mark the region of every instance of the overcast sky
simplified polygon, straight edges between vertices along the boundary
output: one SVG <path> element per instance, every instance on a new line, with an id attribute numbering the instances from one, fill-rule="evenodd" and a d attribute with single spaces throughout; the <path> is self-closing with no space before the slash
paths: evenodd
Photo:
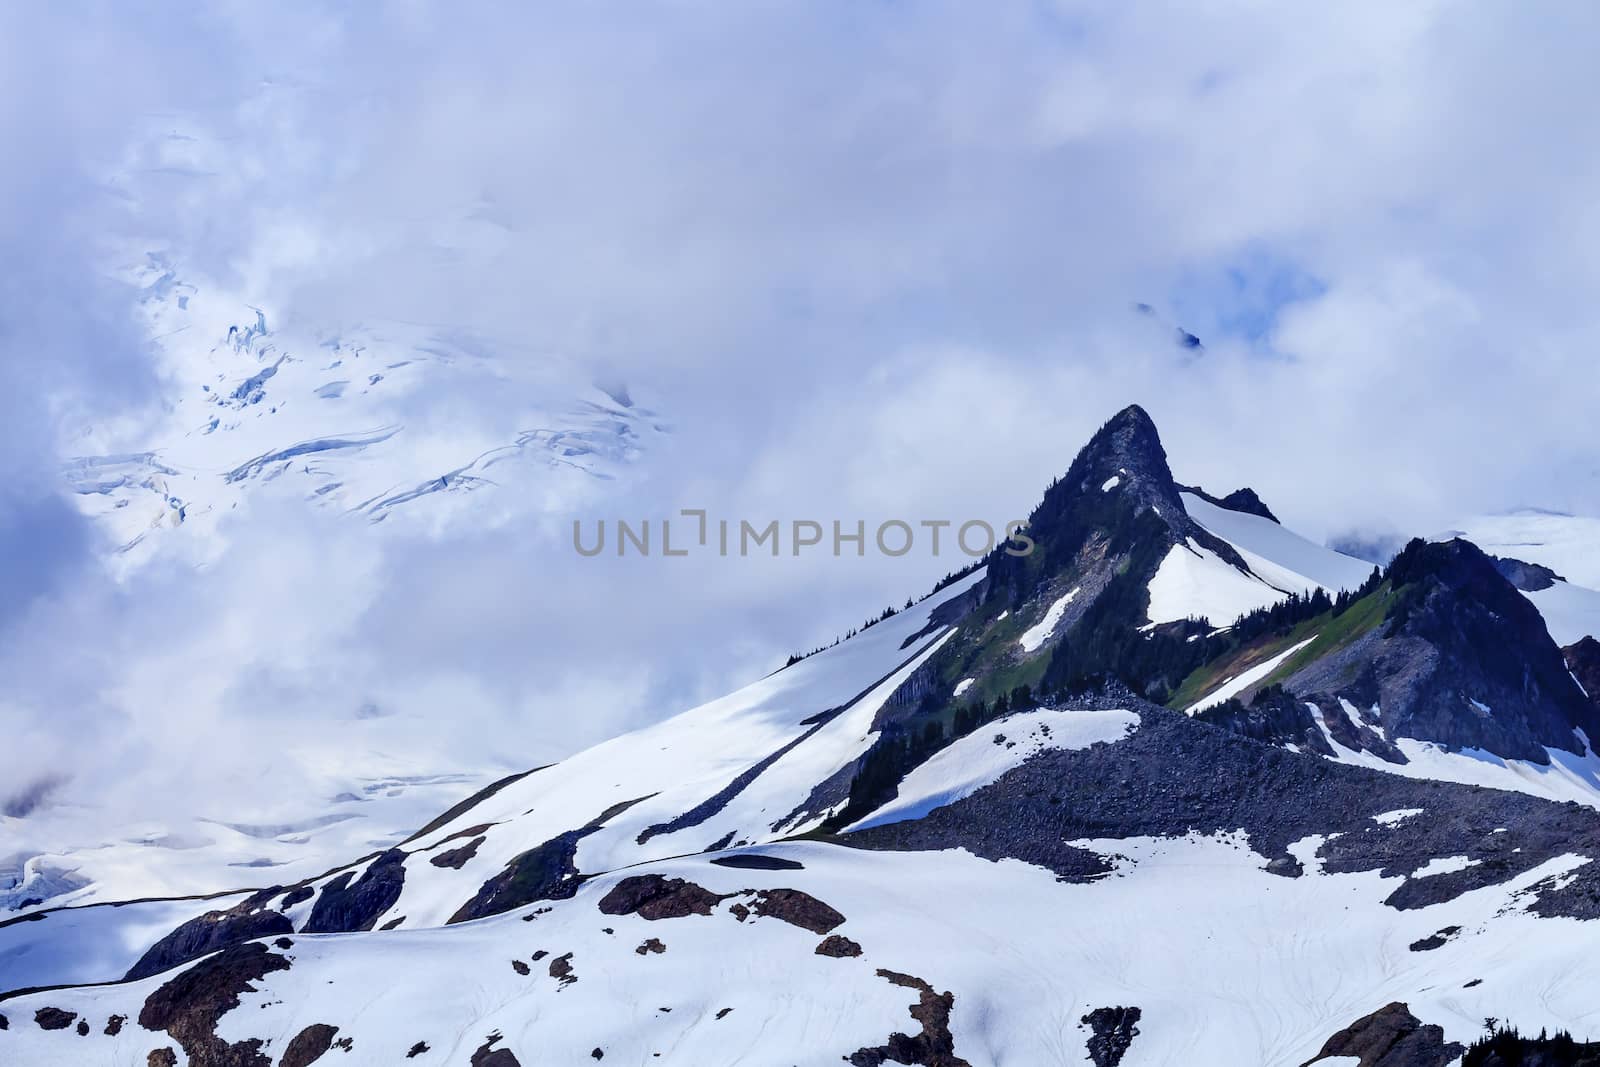
<path id="1" fill-rule="evenodd" d="M 954 3 L 272 6 L 11 5 L 0 18 L 0 247 L 0 438 L 8 473 L 0 489 L 0 710 L 14 757 L 0 766 L 0 801 L 46 773 L 68 776 L 62 795 L 140 805 L 249 805 L 354 746 L 440 769 L 526 767 L 719 694 L 927 586 L 964 559 L 579 560 L 570 549 L 570 519 L 661 516 L 689 506 L 752 519 L 1021 518 L 1101 420 L 1136 401 L 1156 418 L 1179 477 L 1221 493 L 1246 483 L 1307 535 L 1436 532 L 1471 514 L 1528 505 L 1600 514 L 1596 413 L 1600 408 L 1600 128 L 1593 116 L 1600 9 L 1591 5 Z M 505 367 L 504 386 L 413 398 L 414 416 L 471 435 L 474 419 L 551 365 L 573 382 L 622 383 L 672 428 L 608 486 L 483 503 L 481 520 L 376 527 L 267 494 L 218 529 L 206 561 L 166 548 L 132 571 L 107 564 L 114 546 L 64 490 L 59 470 L 87 429 L 152 425 L 171 404 L 173 383 L 126 272 L 157 250 L 190 282 L 308 333 L 392 320 L 460 333 Z"/>

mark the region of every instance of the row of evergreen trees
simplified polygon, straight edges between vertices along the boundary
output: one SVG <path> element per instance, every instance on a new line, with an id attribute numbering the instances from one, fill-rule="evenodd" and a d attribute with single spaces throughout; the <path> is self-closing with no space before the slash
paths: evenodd
<path id="1" fill-rule="evenodd" d="M 1600 1067 L 1600 1044 L 1578 1042 L 1564 1029 L 1552 1035 L 1542 1030 L 1537 1038 L 1523 1037 L 1514 1026 L 1499 1027 L 1497 1019 L 1485 1019 L 1486 1035 L 1473 1043 L 1462 1057 L 1462 1067 Z"/>

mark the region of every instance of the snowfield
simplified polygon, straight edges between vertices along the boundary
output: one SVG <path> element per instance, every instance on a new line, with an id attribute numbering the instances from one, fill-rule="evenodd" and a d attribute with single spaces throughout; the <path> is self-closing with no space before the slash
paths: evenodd
<path id="1" fill-rule="evenodd" d="M 1548 567 L 1569 582 L 1592 590 L 1600 588 L 1600 518 L 1570 515 L 1534 510 L 1524 510 L 1500 515 L 1479 516 L 1464 521 L 1461 530 L 1451 532 L 1466 538 L 1493 555 L 1518 559 Z"/>
<path id="2" fill-rule="evenodd" d="M 1187 514 L 1209 532 L 1232 545 L 1255 574 L 1268 584 L 1284 591 L 1307 595 L 1319 587 L 1331 593 L 1359 588 L 1372 572 L 1374 565 L 1314 543 L 1281 525 L 1258 515 L 1221 508 L 1193 494 L 1183 493 L 1181 498 Z"/>
<path id="3" fill-rule="evenodd" d="M 1253 575 L 1240 571 L 1208 549 L 1190 542 L 1175 545 L 1167 554 L 1149 585 L 1149 622 L 1157 624 L 1193 618 L 1205 618 L 1214 626 L 1221 627 L 1256 609 L 1269 606 L 1285 598 L 1287 591 L 1275 588 Z"/>
<path id="4" fill-rule="evenodd" d="M 951 996 L 948 1024 L 955 1054 L 971 1065 L 1085 1064 L 1086 1014 L 1103 1006 L 1137 1006 L 1141 1016 L 1124 1065 L 1297 1065 L 1315 1056 L 1328 1035 L 1396 999 L 1459 1042 L 1478 1036 L 1485 1015 L 1515 1018 L 1521 1026 L 1593 1032 L 1600 960 L 1574 921 L 1539 919 L 1526 911 L 1533 885 L 1576 868 L 1575 858 L 1556 858 L 1508 884 L 1468 893 L 1446 904 L 1402 911 L 1381 902 L 1402 880 L 1372 873 L 1278 878 L 1235 836 L 1184 838 L 1081 842 L 1116 862 L 1116 874 L 1077 885 L 1015 860 L 991 862 L 960 851 L 882 854 L 802 842 L 760 852 L 799 869 L 730 870 L 699 856 L 665 860 L 588 882 L 573 898 L 449 929 L 293 938 L 268 950 L 288 966 L 258 979 L 217 1027 L 226 1041 L 261 1036 L 274 1056 L 307 1026 L 328 1022 L 351 1046 L 331 1062 L 391 1067 L 425 1044 L 424 1062 L 464 1064 L 485 1045 L 510 1051 L 525 1063 L 579 1064 L 599 1050 L 606 1062 L 720 1065 L 826 1064 L 885 1042 L 891 1031 L 916 1032 L 917 991 L 880 976 L 901 974 Z M 0 1002 L 12 1025 L 0 1038 L 11 1061 L 39 1067 L 145 1063 L 146 1052 L 175 1044 L 133 1022 L 162 977 L 122 986 L 37 993 Z M 657 919 L 602 912 L 599 905 L 624 877 L 680 878 L 723 898 L 704 913 Z M 746 891 L 780 888 L 806 893 L 842 919 L 827 930 L 859 946 L 860 956 L 818 954 L 822 934 L 773 916 L 738 916 Z M 30 1020 L 47 1006 L 86 1018 L 89 1035 L 43 1031 Z M 1407 947 L 1452 926 L 1460 930 L 1430 952 Z M 101 1033 L 113 1013 L 130 1019 L 115 1037 Z"/>

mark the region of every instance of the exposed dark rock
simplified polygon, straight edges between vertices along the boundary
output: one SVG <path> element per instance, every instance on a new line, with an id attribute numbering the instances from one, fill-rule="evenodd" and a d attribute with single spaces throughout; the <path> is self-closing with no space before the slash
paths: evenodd
<path id="1" fill-rule="evenodd" d="M 508 1049 L 494 1049 L 493 1046 L 502 1040 L 501 1034 L 495 1031 L 472 1055 L 470 1062 L 471 1067 L 522 1067 L 516 1056 Z"/>
<path id="2" fill-rule="evenodd" d="M 287 937 L 279 937 L 273 941 L 274 946 L 282 950 L 287 950 L 293 947 L 293 941 Z"/>
<path id="3" fill-rule="evenodd" d="M 574 955 L 571 951 L 561 956 L 552 959 L 549 965 L 548 972 L 550 976 L 557 979 L 562 987 L 575 983 L 577 979 L 571 961 Z"/>
<path id="4" fill-rule="evenodd" d="M 9 1021 L 3 1013 L 0 1013 L 0 1030 L 5 1030 L 9 1029 Z"/>
<path id="5" fill-rule="evenodd" d="M 1267 519 L 1275 523 L 1280 522 L 1254 490 L 1247 486 L 1230 493 L 1219 502 L 1221 506 L 1230 510 L 1253 514 Z"/>
<path id="6" fill-rule="evenodd" d="M 289 970 L 290 962 L 284 957 L 270 952 L 259 941 L 229 946 L 177 975 L 150 994 L 141 1010 L 138 1023 L 146 1029 L 164 1031 L 176 1040 L 187 1056 L 192 1067 L 270 1067 L 270 1060 L 261 1051 L 262 1041 L 254 1039 L 230 1044 L 214 1033 L 220 1016 L 238 1006 L 240 994 L 255 990 L 253 984 L 272 972 Z"/>
<path id="7" fill-rule="evenodd" d="M 568 831 L 512 859 L 503 871 L 486 881 L 474 896 L 448 919 L 451 924 L 502 913 L 534 901 L 569 899 L 583 880 L 574 863 L 578 842 L 585 835 L 583 831 Z"/>
<path id="8" fill-rule="evenodd" d="M 1216 506 L 1229 510 L 1256 515 L 1278 524 L 1280 522 L 1252 488 L 1244 487 L 1236 490 L 1220 498 L 1213 496 L 1198 486 L 1179 486 L 1181 490 L 1199 497 Z"/>
<path id="9" fill-rule="evenodd" d="M 526 976 L 531 973 L 530 967 L 522 961 L 517 959 L 512 959 L 511 964 L 514 971 L 520 975 Z"/>
<path id="10" fill-rule="evenodd" d="M 1590 701 L 1596 708 L 1600 708 L 1600 641 L 1594 636 L 1588 636 L 1562 650 L 1563 655 L 1569 669 Z M 1591 743 L 1600 742 L 1600 738 L 1590 737 Z"/>
<path id="11" fill-rule="evenodd" d="M 1411 943 L 1408 948 L 1414 952 L 1429 951 L 1441 947 L 1461 931 L 1461 926 L 1448 926 L 1433 934 Z"/>
<path id="12" fill-rule="evenodd" d="M 658 954 L 664 953 L 666 949 L 664 943 L 653 937 L 645 940 L 635 949 L 636 953 L 642 956 L 653 953 Z"/>
<path id="13" fill-rule="evenodd" d="M 466 844 L 454 849 L 444 851 L 430 857 L 429 862 L 436 867 L 455 869 L 459 870 L 469 860 L 475 856 L 478 848 L 486 838 L 479 835 Z"/>
<path id="14" fill-rule="evenodd" d="M 1384 628 L 1368 634 L 1326 665 L 1313 665 L 1284 682 L 1292 692 L 1342 693 L 1340 671 L 1349 679 L 1358 664 L 1372 690 L 1371 699 L 1354 702 L 1379 705 L 1385 735 L 1437 742 L 1455 748 L 1481 748 L 1503 757 L 1548 763 L 1547 746 L 1582 754 L 1573 729 L 1579 726 L 1591 737 L 1600 737 L 1600 710 L 1588 702 L 1572 678 L 1536 607 L 1499 574 L 1491 560 L 1469 541 L 1429 542 L 1413 541 L 1396 559 L 1385 576 L 1392 589 Z"/>
<path id="15" fill-rule="evenodd" d="M 161 973 L 230 945 L 262 937 L 293 932 L 292 922 L 278 910 L 260 908 L 253 896 L 226 910 L 212 911 L 185 922 L 151 946 L 126 974 L 123 980 L 131 981 Z"/>
<path id="16" fill-rule="evenodd" d="M 315 888 L 311 885 L 307 884 L 296 887 L 285 894 L 279 904 L 280 910 L 286 911 L 295 905 L 311 898 L 315 893 Z"/>
<path id="17" fill-rule="evenodd" d="M 109 1017 L 103 1032 L 106 1036 L 115 1036 L 120 1033 L 123 1026 L 126 1020 L 126 1016 L 114 1014 Z"/>
<path id="18" fill-rule="evenodd" d="M 901 1032 L 892 1033 L 886 1043 L 880 1046 L 859 1049 L 845 1059 L 854 1067 L 878 1067 L 887 1062 L 930 1067 L 970 1067 L 969 1063 L 955 1054 L 953 1037 L 949 1029 L 949 1018 L 954 998 L 951 992 L 936 993 L 927 982 L 917 977 L 879 968 L 876 974 L 893 984 L 919 992 L 919 1001 L 909 1008 L 909 1013 L 922 1027 L 921 1032 L 913 1037 Z"/>
<path id="19" fill-rule="evenodd" d="M 414 1058 L 429 1051 L 431 1047 L 424 1041 L 418 1041 L 408 1050 L 407 1055 L 408 1059 Z"/>
<path id="20" fill-rule="evenodd" d="M 1135 404 L 1120 412 L 1100 428 L 1073 461 L 1066 474 L 1047 489 L 1042 500 L 1028 517 L 1028 533 L 1036 543 L 1034 551 L 1024 558 L 997 553 L 989 562 L 987 598 L 1020 605 L 1047 577 L 1080 560 L 1082 553 L 1096 542 L 1119 541 L 1118 533 L 1140 528 L 1160 537 L 1154 556 L 1158 561 L 1166 548 L 1192 540 L 1241 570 L 1247 568 L 1236 550 L 1195 523 L 1184 510 L 1157 429 L 1147 413 Z M 1109 555 L 1121 555 L 1126 546 L 1111 545 Z M 1136 521 L 1147 514 L 1156 521 L 1144 526 Z M 1114 477 L 1118 480 L 1111 492 L 1102 488 Z M 1218 626 L 1232 620 L 1213 620 Z"/>
<path id="21" fill-rule="evenodd" d="M 1330 1057 L 1352 1057 L 1358 1059 L 1360 1067 L 1446 1067 L 1463 1054 L 1463 1046 L 1445 1042 L 1442 1028 L 1431 1024 L 1425 1025 L 1409 1012 L 1407 1004 L 1394 1002 L 1358 1020 L 1328 1039 L 1317 1056 L 1307 1063 Z"/>
<path id="22" fill-rule="evenodd" d="M 591 1051 L 591 1058 L 597 1061 L 602 1060 L 604 1056 L 603 1050 L 597 1047 Z"/>
<path id="23" fill-rule="evenodd" d="M 1278 745 L 1293 744 L 1304 750 L 1331 757 L 1334 752 L 1305 703 L 1279 688 L 1257 692 L 1247 706 L 1237 699 L 1230 699 L 1196 712 L 1195 717 L 1199 720 L 1251 739 Z"/>
<path id="24" fill-rule="evenodd" d="M 90 1028 L 87 1020 L 79 1020 L 76 1026 L 76 1031 L 79 1036 L 89 1036 Z"/>
<path id="25" fill-rule="evenodd" d="M 755 853 L 741 853 L 730 855 L 713 857 L 710 862 L 720 866 L 741 869 L 768 870 L 804 870 L 803 864 L 798 861 L 781 857 Z"/>
<path id="26" fill-rule="evenodd" d="M 76 1013 L 52 1007 L 46 1007 L 37 1010 L 35 1014 L 35 1022 L 40 1029 L 49 1031 L 66 1029 L 78 1018 Z"/>
<path id="27" fill-rule="evenodd" d="M 629 876 L 621 880 L 599 901 L 598 908 L 602 913 L 611 915 L 636 914 L 647 920 L 679 918 L 693 914 L 710 915 L 711 909 L 726 898 L 689 881 L 678 878 L 668 879 L 656 874 Z"/>
<path id="28" fill-rule="evenodd" d="M 537 962 L 549 955 L 548 951 L 542 949 L 534 952 L 530 958 L 535 962 Z"/>
<path id="29" fill-rule="evenodd" d="M 1097 1067 L 1118 1067 L 1134 1039 L 1139 1033 L 1137 1026 L 1142 1014 L 1140 1007 L 1101 1007 L 1082 1017 L 1081 1024 L 1091 1029 L 1091 1035 L 1087 1042 L 1088 1055 Z"/>
<path id="30" fill-rule="evenodd" d="M 406 916 L 401 915 L 384 923 L 379 929 L 382 931 L 388 931 L 396 929 L 404 923 Z"/>
<path id="31" fill-rule="evenodd" d="M 1460 784 L 1400 777 L 1253 742 L 1153 705 L 1130 702 L 1141 717 L 1141 728 L 1118 744 L 1041 752 L 987 787 L 919 818 L 843 835 L 844 844 L 887 850 L 964 848 L 987 859 L 1016 858 L 1048 868 L 1065 880 L 1090 881 L 1109 869 L 1102 858 L 1065 843 L 1072 840 L 1246 832 L 1251 848 L 1271 862 L 1273 873 L 1298 874 L 1300 867 L 1287 846 L 1316 833 L 1327 837 L 1317 853 L 1328 873 L 1371 871 L 1407 878 L 1386 901 L 1396 908 L 1416 908 L 1448 900 L 1472 889 L 1505 882 L 1557 856 L 1572 853 L 1600 859 L 1600 814 L 1586 807 Z M 1527 910 L 1546 916 L 1600 917 L 1600 864 L 1586 864 L 1564 876 L 1565 885 L 1542 884 Z M 1476 862 L 1462 870 L 1423 878 L 1409 877 L 1433 859 L 1458 854 Z M 1393 825 L 1375 823 L 1372 816 L 1410 807 L 1423 813 Z"/>
<path id="32" fill-rule="evenodd" d="M 825 934 L 844 922 L 846 917 L 830 906 L 803 891 L 784 888 L 757 891 L 753 909 L 759 916 L 772 917 L 817 934 Z"/>
<path id="33" fill-rule="evenodd" d="M 1524 592 L 1535 592 L 1550 588 L 1558 580 L 1564 580 L 1551 569 L 1541 565 L 1510 558 L 1495 557 L 1491 556 L 1490 559 L 1500 574 L 1518 589 Z"/>
<path id="34" fill-rule="evenodd" d="M 319 1023 L 310 1025 L 303 1029 L 290 1040 L 279 1063 L 279 1067 L 306 1067 L 316 1061 L 332 1047 L 334 1037 L 339 1027 Z"/>
<path id="35" fill-rule="evenodd" d="M 147 1057 L 147 1067 L 177 1067 L 177 1056 L 169 1047 L 150 1051 Z"/>
<path id="36" fill-rule="evenodd" d="M 719 1020 L 727 1016 L 733 1009 L 730 1007 L 724 1007 L 716 1013 L 715 1018 Z"/>
<path id="37" fill-rule="evenodd" d="M 405 875 L 404 862 L 406 854 L 399 849 L 391 849 L 373 860 L 358 881 L 350 885 L 353 872 L 343 872 L 324 885 L 303 928 L 305 933 L 321 933 L 371 931 L 378 918 L 398 900 L 402 890 Z"/>
<path id="38" fill-rule="evenodd" d="M 451 924 L 503 913 L 536 901 L 570 899 L 584 879 L 574 864 L 578 845 L 583 838 L 599 829 L 610 819 L 650 797 L 644 796 L 613 805 L 580 828 L 562 833 L 511 860 L 501 872 L 486 881 L 472 898 L 447 920 Z"/>
<path id="39" fill-rule="evenodd" d="M 842 935 L 830 935 L 817 945 L 814 954 L 837 958 L 858 957 L 862 954 L 862 949 L 858 942 Z"/>

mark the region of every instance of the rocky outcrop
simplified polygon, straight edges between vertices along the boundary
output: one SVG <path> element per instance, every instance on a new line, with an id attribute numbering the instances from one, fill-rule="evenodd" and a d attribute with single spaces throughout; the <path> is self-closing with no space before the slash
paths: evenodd
<path id="1" fill-rule="evenodd" d="M 379 855 L 352 885 L 353 871 L 342 872 L 322 887 L 310 915 L 302 929 L 308 933 L 331 933 L 372 930 L 379 917 L 399 899 L 405 878 L 404 862 L 406 854 L 397 848 Z"/>
<path id="2" fill-rule="evenodd" d="M 1234 698 L 1196 712 L 1196 719 L 1251 739 L 1277 745 L 1292 745 L 1299 749 L 1330 757 L 1335 754 L 1306 704 L 1280 688 L 1276 687 L 1256 692 L 1248 707 Z"/>
<path id="3" fill-rule="evenodd" d="M 1280 522 L 1252 488 L 1244 487 L 1234 491 L 1222 498 L 1214 497 L 1198 486 L 1180 486 L 1181 490 L 1199 497 L 1214 505 L 1225 509 L 1259 516 L 1275 523 Z"/>
<path id="4" fill-rule="evenodd" d="M 679 918 L 691 915 L 708 915 L 725 897 L 684 879 L 651 874 L 625 877 L 603 896 L 597 907 L 602 913 L 612 915 L 635 914 L 647 920 Z"/>
<path id="5" fill-rule="evenodd" d="M 321 1023 L 310 1025 L 302 1030 L 290 1040 L 279 1063 L 279 1067 L 307 1067 L 318 1060 L 332 1048 L 339 1027 Z"/>
<path id="6" fill-rule="evenodd" d="M 292 922 L 279 911 L 262 907 L 257 894 L 229 909 L 208 912 L 184 923 L 152 945 L 126 974 L 123 980 L 130 981 L 158 974 L 239 942 L 293 932 Z"/>
<path id="7" fill-rule="evenodd" d="M 1086 549 L 1097 549 L 1107 558 L 1126 556 L 1134 541 L 1153 541 L 1143 554 L 1152 572 L 1169 547 L 1191 540 L 1242 570 L 1249 569 L 1233 547 L 1203 529 L 1186 514 L 1155 425 L 1143 408 L 1136 405 L 1125 408 L 1100 428 L 1074 460 L 1065 475 L 1052 484 L 1027 520 L 1027 533 L 1036 546 L 1026 557 L 1009 556 L 1000 550 L 989 561 L 987 599 L 1018 605 L 1056 574 L 1075 565 Z"/>
<path id="8" fill-rule="evenodd" d="M 859 957 L 862 953 L 862 949 L 859 943 L 842 935 L 830 935 L 817 945 L 814 954 L 836 958 L 846 958 Z"/>
<path id="9" fill-rule="evenodd" d="M 1244 833 L 1271 873 L 1298 877 L 1303 867 L 1288 846 L 1313 835 L 1325 836 L 1316 854 L 1326 873 L 1376 872 L 1404 879 L 1384 902 L 1398 909 L 1422 908 L 1487 885 L 1499 885 L 1566 853 L 1600 860 L 1600 814 L 1588 807 L 1446 782 L 1412 779 L 1254 743 L 1167 709 L 1130 701 L 1141 717 L 1141 727 L 1122 741 L 1082 749 L 1042 751 L 985 788 L 916 819 L 844 834 L 842 843 L 888 851 L 963 848 L 986 859 L 1014 858 L 1048 868 L 1064 880 L 1093 881 L 1111 869 L 1101 856 L 1068 843 L 1077 840 Z M 1539 889 L 1528 910 L 1547 916 L 1600 917 L 1600 863 L 1588 863 Z M 1432 859 L 1464 855 L 1470 865 L 1450 873 L 1416 876 Z M 1391 826 L 1373 821 L 1382 812 L 1415 808 L 1422 813 Z"/>
<path id="10" fill-rule="evenodd" d="M 1356 1059 L 1359 1067 L 1445 1067 L 1458 1059 L 1465 1049 L 1459 1044 L 1445 1042 L 1442 1027 L 1424 1023 L 1411 1014 L 1406 1004 L 1394 1002 L 1358 1020 L 1329 1038 L 1319 1053 L 1306 1067 L 1327 1059 Z"/>
<path id="11" fill-rule="evenodd" d="M 1412 541 L 1385 573 L 1385 586 L 1375 593 L 1385 618 L 1379 626 L 1296 671 L 1281 684 L 1303 699 L 1334 702 L 1341 696 L 1358 708 L 1377 708 L 1376 726 L 1384 739 L 1410 738 L 1442 744 L 1453 749 L 1478 748 L 1504 758 L 1549 763 L 1547 748 L 1582 753 L 1574 728 L 1600 738 L 1600 711 L 1576 685 L 1537 608 L 1500 573 L 1492 559 L 1464 540 L 1435 543 Z"/>
<path id="12" fill-rule="evenodd" d="M 583 880 L 575 865 L 577 846 L 586 831 L 579 830 L 566 832 L 514 858 L 503 871 L 484 883 L 473 897 L 458 909 L 448 921 L 453 924 L 502 913 L 539 900 L 569 899 Z"/>
<path id="13" fill-rule="evenodd" d="M 1524 592 L 1535 592 L 1550 588 L 1557 580 L 1564 580 L 1550 568 L 1516 559 L 1515 558 L 1489 557 L 1501 575 L 1507 579 L 1514 587 Z"/>
<path id="14" fill-rule="evenodd" d="M 1087 1042 L 1087 1051 L 1095 1067 L 1119 1067 L 1134 1038 L 1139 1034 L 1137 1024 L 1143 1015 L 1139 1007 L 1101 1007 L 1082 1017 L 1081 1024 L 1091 1029 L 1091 1035 Z"/>
<path id="15" fill-rule="evenodd" d="M 256 989 L 254 984 L 273 972 L 290 970 L 289 960 L 270 951 L 259 942 L 231 946 L 175 976 L 150 994 L 140 1011 L 139 1024 L 147 1030 L 164 1031 L 179 1043 L 192 1067 L 271 1067 L 271 1060 L 263 1053 L 260 1039 L 231 1043 L 215 1034 L 219 1018 L 239 1005 L 240 994 Z"/>
<path id="16" fill-rule="evenodd" d="M 1593 636 L 1588 636 L 1562 650 L 1565 662 L 1591 704 L 1600 710 L 1600 641 Z M 1590 735 L 1591 743 L 1600 743 L 1600 738 Z"/>
<path id="17" fill-rule="evenodd" d="M 921 1026 L 921 1031 L 914 1036 L 895 1031 L 883 1045 L 860 1049 L 845 1058 L 854 1067 L 878 1067 L 887 1062 L 928 1067 L 970 1067 L 969 1062 L 955 1054 L 953 1037 L 949 1028 L 949 1018 L 955 1000 L 951 992 L 937 993 L 930 984 L 921 978 L 880 968 L 876 974 L 892 984 L 916 991 L 920 998 L 907 1011 Z"/>

